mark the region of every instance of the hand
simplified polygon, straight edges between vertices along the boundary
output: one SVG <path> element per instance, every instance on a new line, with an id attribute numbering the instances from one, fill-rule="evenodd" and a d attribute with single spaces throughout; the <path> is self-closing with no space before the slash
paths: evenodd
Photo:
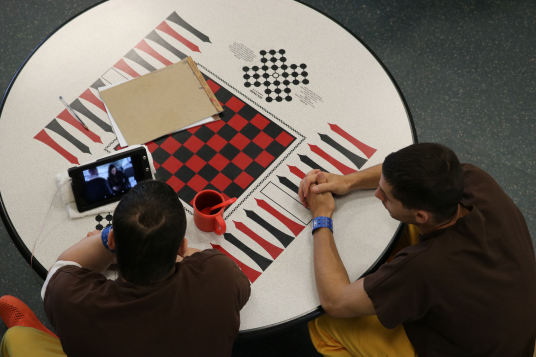
<path id="1" fill-rule="evenodd" d="M 346 194 L 349 190 L 349 183 L 346 176 L 322 172 L 316 169 L 309 172 L 303 180 L 301 181 L 298 194 L 303 205 L 307 208 L 308 206 L 307 197 L 309 194 L 310 190 L 315 193 L 331 192 L 338 195 Z M 312 185 L 314 183 L 317 185 Z"/>
<path id="2" fill-rule="evenodd" d="M 327 183 L 326 178 L 321 174 L 317 175 L 318 185 L 316 183 L 312 183 L 310 187 L 312 192 L 310 192 L 306 199 L 306 201 L 313 217 L 314 218 L 321 216 L 325 216 L 331 218 L 335 209 L 335 202 L 332 193 L 328 191 L 327 192 L 315 193 L 314 188 Z"/>
<path id="3" fill-rule="evenodd" d="M 176 259 L 176 262 L 180 262 L 185 258 L 197 252 L 203 251 L 195 248 L 188 247 L 188 239 L 184 238 L 179 249 Z"/>
<path id="4" fill-rule="evenodd" d="M 190 256 L 197 252 L 201 252 L 202 250 L 194 248 L 189 247 L 187 248 L 186 249 L 186 253 L 185 251 L 184 257 Z"/>
<path id="5" fill-rule="evenodd" d="M 87 233 L 86 238 L 91 236 L 99 234 L 100 236 L 101 232 L 100 230 L 95 230 L 91 232 L 89 232 Z"/>

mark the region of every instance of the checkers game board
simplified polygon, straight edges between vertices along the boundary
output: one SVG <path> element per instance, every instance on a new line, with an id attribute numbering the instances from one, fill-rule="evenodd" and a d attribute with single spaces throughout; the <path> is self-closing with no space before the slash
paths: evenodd
<path id="1" fill-rule="evenodd" d="M 155 162 L 156 178 L 170 185 L 182 200 L 191 206 L 192 200 L 200 190 L 210 189 L 223 193 L 225 198 L 240 197 L 245 191 L 290 145 L 296 138 L 276 123 L 259 114 L 254 108 L 240 100 L 229 91 L 205 75 L 205 79 L 224 109 L 220 120 L 163 137 L 147 144 Z"/>

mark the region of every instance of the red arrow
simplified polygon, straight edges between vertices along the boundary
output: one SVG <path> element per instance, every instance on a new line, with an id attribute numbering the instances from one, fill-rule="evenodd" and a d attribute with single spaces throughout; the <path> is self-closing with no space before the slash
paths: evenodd
<path id="1" fill-rule="evenodd" d="M 42 142 L 50 147 L 56 151 L 70 162 L 70 163 L 79 165 L 79 162 L 77 158 L 62 147 L 58 144 L 46 133 L 45 129 L 42 129 L 34 138 Z"/>
<path id="2" fill-rule="evenodd" d="M 297 237 L 305 227 L 299 224 L 288 218 L 275 209 L 263 200 L 259 199 L 255 199 L 257 202 L 258 206 L 262 208 L 272 215 L 290 229 L 295 236 Z"/>
<path id="3" fill-rule="evenodd" d="M 168 66 L 172 64 L 173 63 L 161 55 L 157 52 L 144 41 L 146 40 L 141 40 L 135 47 L 135 48 L 144 52 L 150 55 L 159 61 L 166 66 Z"/>
<path id="4" fill-rule="evenodd" d="M 244 224 L 240 222 L 233 221 L 237 229 L 247 235 L 256 242 L 260 245 L 272 256 L 274 261 L 284 250 L 270 243 L 255 233 Z"/>
<path id="5" fill-rule="evenodd" d="M 64 109 L 60 114 L 56 116 L 59 119 L 63 120 L 76 128 L 84 134 L 94 142 L 100 143 L 102 144 L 101 138 L 97 135 L 91 131 L 88 130 L 83 127 L 80 122 L 71 115 L 67 109 Z"/>
<path id="6" fill-rule="evenodd" d="M 344 175 L 356 172 L 356 170 L 350 168 L 337 160 L 324 151 L 319 147 L 317 145 L 309 144 L 308 144 L 310 147 L 312 152 L 313 152 L 320 156 L 324 159 L 330 163 L 340 171 Z"/>
<path id="7" fill-rule="evenodd" d="M 301 171 L 298 167 L 289 165 L 287 163 L 287 165 L 289 168 L 291 173 L 295 174 L 297 176 L 301 179 L 305 178 L 305 173 Z"/>
<path id="8" fill-rule="evenodd" d="M 79 97 L 88 101 L 98 107 L 105 112 L 107 112 L 103 102 L 96 97 L 91 91 L 89 88 L 80 96 Z"/>
<path id="9" fill-rule="evenodd" d="M 157 29 L 173 37 L 191 50 L 196 52 L 200 52 L 199 47 L 194 44 L 179 34 L 168 25 L 166 21 L 164 21 L 155 29 Z"/>
<path id="10" fill-rule="evenodd" d="M 330 126 L 331 130 L 338 134 L 350 142 L 367 156 L 367 158 L 370 158 L 377 150 L 363 143 L 352 136 L 345 131 L 337 125 L 335 124 L 327 124 Z"/>

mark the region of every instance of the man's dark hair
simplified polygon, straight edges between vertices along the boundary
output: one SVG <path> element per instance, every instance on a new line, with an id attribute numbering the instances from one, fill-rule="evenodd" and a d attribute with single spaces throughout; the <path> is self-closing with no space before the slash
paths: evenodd
<path id="1" fill-rule="evenodd" d="M 408 146 L 387 156 L 382 167 L 383 177 L 392 188 L 392 195 L 403 204 L 404 208 L 425 210 L 433 214 L 434 221 L 438 223 L 453 217 L 456 213 L 458 205 L 463 193 L 464 181 L 464 175 L 462 167 L 455 153 L 450 149 L 442 145 L 433 143 L 421 143 Z"/>
<path id="2" fill-rule="evenodd" d="M 179 248 L 184 238 L 186 227 L 186 218 L 183 206 L 173 189 L 167 184 L 157 181 L 143 181 L 129 191 L 122 199 L 115 210 L 113 218 L 113 228 L 116 245 L 116 254 L 119 271 L 121 276 L 130 283 L 138 285 L 148 285 L 157 282 L 166 276 L 173 269 Z"/>

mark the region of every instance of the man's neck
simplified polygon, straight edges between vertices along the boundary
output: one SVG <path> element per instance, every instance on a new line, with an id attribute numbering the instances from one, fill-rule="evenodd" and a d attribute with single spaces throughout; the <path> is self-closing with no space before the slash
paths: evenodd
<path id="1" fill-rule="evenodd" d="M 170 272 L 165 276 L 157 281 L 156 281 L 151 284 L 155 284 L 158 283 L 167 279 L 172 275 L 175 273 L 176 269 L 175 265 Z M 129 282 L 121 276 L 120 275 L 120 279 L 124 282 L 128 282 L 127 283 Z"/>
<path id="2" fill-rule="evenodd" d="M 458 219 L 470 213 L 470 211 L 464 206 L 458 203 L 458 209 L 456 213 L 453 218 L 441 223 L 437 224 L 428 224 L 416 225 L 419 230 L 419 232 L 423 235 L 430 233 L 434 231 L 446 228 L 455 224 Z"/>

